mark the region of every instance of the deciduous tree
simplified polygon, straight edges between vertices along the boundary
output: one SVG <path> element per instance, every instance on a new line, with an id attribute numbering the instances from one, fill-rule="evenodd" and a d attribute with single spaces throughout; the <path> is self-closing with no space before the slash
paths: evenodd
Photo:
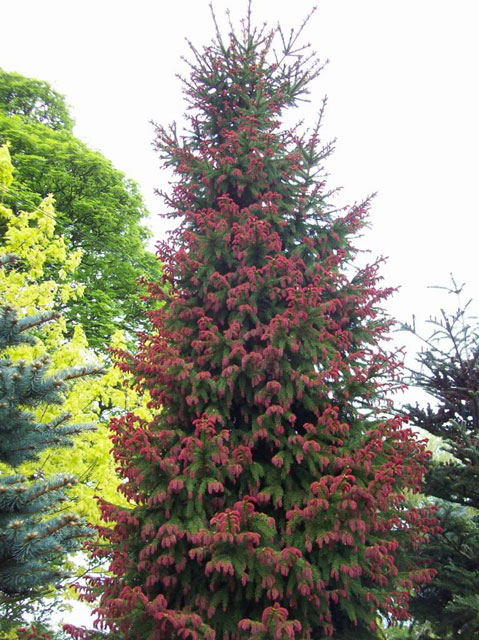
<path id="1" fill-rule="evenodd" d="M 7 271 L 15 279 L 16 265 L 20 257 L 8 251 L 0 251 L 0 290 L 2 301 L 0 309 L 0 590 L 0 628 L 5 632 L 21 620 L 29 607 L 24 605 L 39 598 L 52 584 L 63 577 L 66 555 L 79 548 L 81 542 L 91 531 L 76 513 L 65 512 L 58 504 L 65 502 L 67 492 L 77 481 L 71 473 L 58 473 L 46 476 L 42 473 L 23 474 L 17 471 L 24 462 L 37 460 L 44 450 L 72 445 L 72 437 L 91 429 L 91 425 L 71 422 L 71 413 L 59 410 L 69 381 L 100 372 L 95 364 L 72 367 L 51 373 L 49 369 L 50 359 L 46 353 L 29 360 L 17 359 L 14 352 L 23 345 L 35 346 L 35 335 L 44 325 L 57 319 L 59 314 L 52 308 L 27 316 L 21 306 L 21 313 L 8 303 L 9 296 Z M 11 184 L 11 169 L 7 147 L 0 149 L 1 179 L 2 192 Z M 9 213 L 1 204 L 0 213 Z M 20 302 L 24 293 L 20 287 Z M 49 415 L 54 406 L 54 416 Z"/>
<path id="2" fill-rule="evenodd" d="M 56 213 L 50 196 L 32 211 L 14 211 L 0 204 L 0 222 L 4 229 L 3 241 L 0 245 L 0 257 L 15 255 L 17 260 L 14 268 L 0 268 L 0 288 L 3 303 L 21 309 L 23 314 L 32 315 L 57 310 L 63 305 L 69 305 L 72 299 L 81 302 L 84 288 L 76 279 L 76 272 L 82 258 L 82 250 L 71 251 L 65 239 L 56 233 Z M 115 472 L 114 463 L 109 453 L 110 445 L 107 425 L 110 415 L 134 408 L 145 416 L 149 414 L 145 407 L 149 396 L 139 397 L 133 390 L 124 386 L 124 377 L 118 369 L 112 366 L 105 366 L 103 377 L 79 379 L 70 388 L 69 394 L 64 398 L 63 409 L 74 416 L 77 422 L 97 424 L 97 429 L 76 440 L 76 446 L 67 457 L 62 450 L 49 449 L 34 465 L 21 466 L 20 470 L 28 475 L 40 469 L 45 473 L 71 472 L 81 479 L 71 493 L 75 501 L 75 510 L 92 522 L 99 522 L 99 512 L 93 496 L 100 493 L 113 501 L 123 500 L 116 490 L 119 480 Z M 11 359 L 31 362 L 47 352 L 51 358 L 50 371 L 54 372 L 81 365 L 86 359 L 97 366 L 104 365 L 90 349 L 81 325 L 76 325 L 71 338 L 67 339 L 68 324 L 65 317 L 58 314 L 56 320 L 36 330 L 36 344 L 23 343 L 9 349 Z M 0 146 L 0 170 L 3 176 L 3 193 L 12 183 L 13 170 L 8 148 Z M 116 331 L 110 344 L 113 348 L 126 348 L 126 342 L 122 332 Z M 41 412 L 46 419 L 53 419 L 57 412 L 55 407 L 44 407 Z"/>
<path id="3" fill-rule="evenodd" d="M 59 380 L 65 371 L 77 371 L 87 361 L 91 369 L 96 370 L 103 364 L 89 347 L 81 326 L 77 325 L 71 338 L 67 339 L 67 323 L 57 310 L 62 304 L 68 304 L 72 297 L 81 299 L 82 287 L 75 280 L 75 271 L 81 258 L 81 251 L 72 252 L 63 238 L 55 233 L 56 217 L 51 198 L 47 198 L 33 211 L 13 211 L 0 203 L 0 221 L 4 230 L 0 247 L 0 297 L 12 319 L 4 318 L 2 337 L 10 339 L 9 330 L 33 317 L 32 339 L 9 344 L 2 379 L 9 380 L 13 388 L 48 354 L 49 362 L 40 365 L 49 380 Z M 45 478 L 76 478 L 77 482 L 62 497 L 62 512 L 72 511 L 91 523 L 99 522 L 99 512 L 94 496 L 100 493 L 118 504 L 126 504 L 123 496 L 117 492 L 118 479 L 109 450 L 111 445 L 107 425 L 110 416 L 133 407 L 145 416 L 150 415 L 146 408 L 147 395 L 140 398 L 134 391 L 123 386 L 124 375 L 115 367 L 106 366 L 102 377 L 81 376 L 70 380 L 68 394 L 62 394 L 62 406 L 49 402 L 33 402 L 29 409 L 33 425 L 49 424 L 52 437 L 43 451 L 38 446 L 33 455 L 7 460 L 3 455 L 0 461 L 0 479 L 15 473 L 18 477 L 36 478 L 39 484 Z M 31 590 L 22 598 L 10 598 L 7 613 L 3 612 L 2 633 L 6 633 L 5 625 L 15 625 L 29 611 L 36 621 L 46 621 L 58 602 L 57 594 L 65 594 L 60 590 L 49 590 L 45 587 L 39 591 Z M 61 414 L 70 414 L 75 424 L 94 423 L 97 429 L 76 436 L 74 446 L 66 453 L 61 446 L 61 424 L 55 428 Z M 7 146 L 0 148 L 0 198 L 4 196 L 13 179 L 13 169 Z M 51 564 L 51 573 L 68 570 L 73 575 L 83 571 L 84 559 L 57 554 Z M 12 446 L 13 436 L 20 434 L 17 428 L 13 434 L 2 436 L 0 446 Z M 120 331 L 114 335 L 113 346 L 125 348 L 126 342 Z M 19 310 L 19 322 L 12 316 L 14 307 Z M 9 429 L 16 424 L 9 418 Z M 41 430 L 35 426 L 35 434 Z"/>
<path id="4" fill-rule="evenodd" d="M 5 203 L 15 212 L 35 209 L 48 194 L 54 194 L 57 217 L 57 232 L 63 235 L 72 251 L 83 249 L 83 259 L 76 272 L 76 279 L 86 290 L 81 301 L 71 298 L 63 310 L 70 321 L 70 332 L 77 323 L 82 325 L 91 347 L 102 350 L 107 347 L 114 332 L 120 328 L 132 334 L 141 328 L 144 316 L 136 279 L 145 274 L 154 279 L 160 274 L 160 265 L 146 247 L 149 233 L 143 222 L 147 213 L 136 184 L 121 173 L 101 154 L 90 149 L 72 134 L 73 123 L 63 97 L 45 83 L 0 70 L 0 143 L 9 141 L 17 178 L 5 198 Z"/>

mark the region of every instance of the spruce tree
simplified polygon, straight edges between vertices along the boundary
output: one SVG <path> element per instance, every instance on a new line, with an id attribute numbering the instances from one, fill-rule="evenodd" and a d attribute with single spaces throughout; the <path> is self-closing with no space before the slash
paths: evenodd
<path id="1" fill-rule="evenodd" d="M 34 600 L 53 584 L 59 584 L 64 576 L 62 569 L 68 553 L 80 548 L 80 542 L 92 532 L 76 514 L 63 512 L 61 504 L 66 498 L 68 490 L 77 480 L 70 474 L 57 474 L 44 478 L 41 469 L 30 477 L 14 472 L 16 467 L 25 461 L 34 460 L 45 448 L 71 445 L 73 436 L 93 427 L 87 424 L 69 424 L 69 414 L 61 413 L 53 420 L 42 422 L 38 417 L 40 407 L 52 404 L 61 404 L 67 381 L 99 372 L 95 366 L 75 367 L 50 375 L 48 371 L 49 359 L 47 355 L 32 362 L 10 359 L 9 348 L 20 344 L 34 342 L 34 330 L 59 316 L 54 310 L 20 318 L 15 308 L 8 306 L 0 308 L 0 460 L 2 464 L 0 472 L 0 615 L 12 624 L 26 612 L 18 603 Z M 3 265 L 14 260 L 12 255 L 1 257 Z"/>
<path id="2" fill-rule="evenodd" d="M 143 336 L 138 355 L 121 354 L 123 368 L 134 373 L 138 389 L 148 389 L 158 413 L 150 422 L 130 414 L 112 422 L 114 454 L 124 480 L 122 488 L 133 507 L 125 510 L 103 502 L 104 518 L 112 524 L 101 531 L 108 542 L 94 549 L 96 556 L 110 558 L 111 577 L 91 580 L 85 598 L 100 594 L 96 627 L 112 638 L 161 640 L 183 638 L 216 640 L 265 639 L 374 638 L 378 632 L 379 616 L 406 618 L 409 590 L 431 577 L 428 569 L 410 562 L 411 555 L 435 525 L 429 511 L 407 506 L 403 492 L 419 490 L 428 453 L 390 408 L 387 393 L 397 384 L 398 363 L 380 342 L 390 325 L 380 306 L 390 291 L 378 287 L 378 264 L 354 268 L 354 238 L 366 223 L 368 202 L 338 211 L 329 200 L 322 164 L 332 147 L 320 141 L 321 117 L 310 132 L 282 128 L 281 113 L 304 98 L 321 68 L 316 58 L 297 43 L 301 30 L 287 38 L 280 32 L 253 29 L 249 13 L 239 34 L 232 29 L 226 42 L 217 28 L 216 40 L 201 52 L 192 47 L 191 77 L 185 81 L 189 128 L 182 134 L 158 126 L 156 147 L 176 177 L 167 205 L 180 225 L 159 252 L 168 289 L 155 282 L 150 287 L 151 296 L 166 303 L 151 314 L 152 330 Z M 69 628 L 73 637 L 87 637 L 81 630 Z"/>
<path id="3" fill-rule="evenodd" d="M 443 441 L 440 452 L 429 464 L 423 491 L 438 507 L 441 530 L 423 551 L 423 556 L 437 567 L 439 573 L 412 601 L 411 609 L 417 621 L 428 622 L 441 639 L 478 637 L 479 633 L 479 459 L 479 327 L 476 318 L 471 317 L 468 310 L 469 304 L 462 305 L 459 297 L 457 309 L 451 313 L 442 310 L 439 317 L 431 318 L 432 334 L 423 340 L 423 348 L 418 357 L 419 368 L 413 372 L 413 382 L 431 396 L 433 404 L 408 406 L 406 410 L 411 423 Z M 462 289 L 453 280 L 453 288 L 447 291 L 459 296 Z"/>

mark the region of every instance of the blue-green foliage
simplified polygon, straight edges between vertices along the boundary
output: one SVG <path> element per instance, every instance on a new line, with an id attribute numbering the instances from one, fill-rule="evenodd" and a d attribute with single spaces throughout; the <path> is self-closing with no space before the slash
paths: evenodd
<path id="1" fill-rule="evenodd" d="M 35 460 L 45 448 L 71 445 L 73 435 L 94 428 L 87 424 L 69 424 L 70 414 L 64 413 L 49 421 L 38 420 L 38 408 L 56 404 L 60 405 L 69 380 L 97 373 L 99 369 L 93 366 L 71 368 L 52 375 L 48 374 L 49 356 L 44 356 L 30 363 L 12 360 L 4 353 L 8 346 L 34 342 L 33 330 L 58 316 L 54 311 L 21 318 L 12 307 L 2 307 L 0 311 L 0 462 L 12 467 L 12 473 L 0 472 L 0 609 L 12 600 L 31 597 L 38 591 L 61 579 L 63 573 L 61 566 L 68 553 L 78 549 L 81 540 L 91 532 L 78 515 L 61 512 L 61 503 L 67 499 L 67 491 L 77 481 L 69 474 L 58 474 L 44 479 L 41 471 L 28 477 L 14 470 L 22 462 Z"/>
<path id="2" fill-rule="evenodd" d="M 86 424 L 68 424 L 71 414 L 63 413 L 48 422 L 37 423 L 34 413 L 24 409 L 43 404 L 62 404 L 62 393 L 66 391 L 66 381 L 94 373 L 99 371 L 94 367 L 75 367 L 56 373 L 53 377 L 47 374 L 50 358 L 46 355 L 30 363 L 19 361 L 13 362 L 9 359 L 0 359 L 0 432 L 3 436 L 0 440 L 0 461 L 15 466 L 35 457 L 46 448 L 72 445 L 71 437 L 94 427 Z M 26 331 L 57 317 L 56 312 L 47 312 L 19 319 L 15 310 L 10 307 L 4 307 L 0 312 L 0 349 L 25 342 L 31 343 L 34 339 Z"/>

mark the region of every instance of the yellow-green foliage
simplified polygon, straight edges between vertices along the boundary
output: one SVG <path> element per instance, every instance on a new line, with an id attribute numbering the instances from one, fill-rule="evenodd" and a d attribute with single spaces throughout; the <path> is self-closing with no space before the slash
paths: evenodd
<path id="1" fill-rule="evenodd" d="M 0 146 L 0 193 L 5 192 L 13 181 L 13 169 L 10 157 L 10 155 L 7 144 Z"/>
<path id="2" fill-rule="evenodd" d="M 22 466 L 17 471 L 27 473 L 40 469 L 45 475 L 67 471 L 73 473 L 80 481 L 71 492 L 74 503 L 71 508 L 92 523 L 99 522 L 99 513 L 94 496 L 101 495 L 104 499 L 119 504 L 124 503 L 124 498 L 115 490 L 119 483 L 109 451 L 111 446 L 108 435 L 108 421 L 110 414 L 130 409 L 148 418 L 147 396 L 140 397 L 125 384 L 125 374 L 110 365 L 102 377 L 80 379 L 72 384 L 63 405 L 58 407 L 49 406 L 38 409 L 41 420 L 45 421 L 61 412 L 70 411 L 74 423 L 94 422 L 98 429 L 76 438 L 73 448 L 51 449 L 44 453 L 37 462 Z M 16 214 L 0 203 L 0 229 L 5 229 L 0 238 L 0 256 L 13 253 L 19 259 L 13 268 L 0 268 L 0 297 L 4 303 L 10 304 L 19 310 L 21 316 L 67 305 L 69 300 L 80 298 L 84 288 L 74 280 L 75 270 L 81 261 L 81 251 L 70 252 L 63 239 L 55 234 L 55 214 L 53 197 L 49 196 L 33 211 Z M 66 339 L 66 322 L 61 318 L 44 326 L 38 333 L 36 345 L 20 345 L 9 349 L 9 358 L 30 361 L 46 352 L 51 356 L 51 372 L 95 361 L 95 356 L 90 349 L 81 326 L 75 326 L 71 339 Z M 8 148 L 4 145 L 0 150 L 0 189 L 6 190 L 11 182 L 12 170 Z M 119 330 L 113 337 L 113 347 L 121 348 L 125 346 L 122 334 Z M 0 472 L 7 470 L 0 467 Z"/>

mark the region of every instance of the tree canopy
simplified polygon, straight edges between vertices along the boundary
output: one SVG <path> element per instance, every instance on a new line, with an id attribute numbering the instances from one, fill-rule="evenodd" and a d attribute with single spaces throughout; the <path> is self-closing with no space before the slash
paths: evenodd
<path id="1" fill-rule="evenodd" d="M 149 232 L 143 223 L 147 213 L 136 184 L 115 168 L 101 153 L 92 150 L 72 134 L 72 123 L 64 98 L 45 83 L 0 70 L 0 144 L 8 141 L 15 168 L 15 182 L 5 196 L 5 203 L 15 211 L 31 210 L 50 194 L 54 195 L 57 218 L 57 231 L 63 235 L 72 250 L 82 249 L 83 258 L 76 275 L 77 281 L 86 289 L 82 301 L 72 300 L 63 309 L 70 320 L 83 326 L 90 345 L 97 349 L 104 349 L 116 329 L 121 328 L 131 335 L 145 324 L 143 310 L 136 279 L 146 274 L 150 279 L 159 278 L 160 267 L 156 259 L 146 248 Z"/>
<path id="2" fill-rule="evenodd" d="M 53 238 L 54 219 L 43 215 L 49 210 L 49 203 L 45 201 L 38 211 L 16 216 L 0 203 L 0 219 L 6 224 L 5 241 L 0 247 L 0 430 L 0 633 L 13 631 L 46 595 L 50 595 L 69 574 L 68 554 L 79 550 L 81 543 L 92 532 L 76 512 L 65 512 L 64 503 L 69 500 L 68 490 L 79 482 L 68 467 L 60 474 L 58 468 L 47 474 L 40 458 L 53 451 L 73 444 L 73 437 L 92 430 L 94 425 L 76 421 L 81 414 L 65 410 L 64 402 L 71 384 L 101 370 L 96 362 L 82 363 L 85 353 L 79 354 L 75 362 L 67 362 L 65 367 L 53 371 L 51 355 L 44 348 L 39 336 L 60 337 L 62 333 L 51 329 L 60 319 L 53 303 L 58 291 L 64 300 L 75 293 L 70 286 L 46 281 L 39 285 L 33 282 L 50 261 L 60 261 L 67 270 L 74 268 L 77 255 L 67 262 L 63 240 Z M 12 168 L 7 146 L 0 148 L 0 192 L 3 196 L 12 182 Z M 53 350 L 58 352 L 58 344 L 53 340 Z"/>
<path id="3" fill-rule="evenodd" d="M 66 370 L 74 370 L 86 363 L 96 370 L 101 367 L 104 375 L 95 377 L 77 377 L 69 383 L 68 393 L 63 394 L 61 410 L 54 402 L 31 407 L 32 419 L 55 426 L 59 413 L 69 414 L 77 424 L 95 424 L 95 429 L 78 435 L 68 454 L 53 440 L 43 452 L 37 449 L 35 459 L 19 460 L 14 472 L 22 477 L 35 478 L 68 476 L 78 479 L 62 497 L 62 509 L 70 510 L 91 523 L 99 523 L 99 511 L 95 497 L 98 493 L 117 504 L 126 504 L 124 497 L 116 490 L 120 481 L 111 455 L 108 422 L 111 416 L 133 409 L 147 419 L 152 416 L 146 405 L 150 395 L 143 393 L 139 396 L 134 390 L 124 385 L 126 375 L 109 363 L 105 365 L 96 353 L 91 350 L 81 325 L 77 324 L 69 337 L 67 318 L 59 313 L 58 309 L 70 304 L 71 300 L 81 300 L 83 288 L 74 277 L 81 260 L 81 250 L 71 251 L 65 239 L 56 233 L 56 215 L 52 197 L 47 197 L 33 210 L 15 212 L 1 203 L 15 183 L 14 174 L 8 147 L 0 145 L 0 224 L 4 230 L 0 243 L 0 292 L 3 305 L 21 310 L 21 317 L 43 318 L 51 316 L 50 322 L 38 322 L 32 329 L 32 340 L 18 341 L 8 346 L 8 358 L 13 369 L 23 362 L 27 368 L 48 353 L 47 375 L 53 378 Z M 48 590 L 11 604 L 8 615 L 12 624 L 33 611 L 35 620 L 47 622 L 51 611 L 59 604 L 58 597 L 62 590 Z M 79 575 L 84 572 L 85 556 L 70 557 L 60 553 L 55 571 Z M 125 349 L 127 344 L 122 331 L 116 330 L 109 345 L 117 349 Z M 0 463 L 0 477 L 11 474 L 12 468 L 4 458 Z M 8 333 L 8 322 L 4 327 Z"/>
<path id="4" fill-rule="evenodd" d="M 0 70 L 0 109 L 6 115 L 19 115 L 27 121 L 40 123 L 46 125 L 55 130 L 60 129 L 71 130 L 74 123 L 70 115 L 63 96 L 51 88 L 47 82 L 26 78 L 16 73 L 10 73 Z"/>
<path id="5" fill-rule="evenodd" d="M 74 279 L 82 259 L 81 250 L 71 251 L 65 239 L 56 233 L 56 213 L 51 198 L 45 198 L 35 210 L 15 212 L 0 204 L 0 222 L 5 230 L 0 247 L 0 259 L 14 254 L 18 260 L 14 268 L 0 268 L 0 289 L 3 303 L 21 308 L 24 314 L 37 314 L 58 309 L 74 300 L 82 301 L 83 287 Z M 63 403 L 63 410 L 72 414 L 78 422 L 97 424 L 96 430 L 77 439 L 75 447 L 66 458 L 62 450 L 51 449 L 39 457 L 35 465 L 28 464 L 18 468 L 21 472 L 29 474 L 41 468 L 43 473 L 71 472 L 81 479 L 72 492 L 76 510 L 91 522 L 98 522 L 99 514 L 94 497 L 99 491 L 113 501 L 124 501 L 116 490 L 119 479 L 115 472 L 113 460 L 109 454 L 110 444 L 107 424 L 111 415 L 134 408 L 146 416 L 150 415 L 146 408 L 148 394 L 141 397 L 123 384 L 125 378 L 118 368 L 107 364 L 101 378 L 78 379 L 72 386 Z M 54 372 L 79 365 L 86 360 L 99 366 L 104 364 L 90 348 L 81 325 L 76 325 L 68 340 L 68 318 L 57 314 L 55 322 L 50 322 L 35 334 L 36 344 L 23 343 L 9 349 L 11 359 L 30 362 L 48 352 L 50 357 L 49 371 Z M 8 148 L 0 146 L 0 171 L 3 175 L 3 191 L 12 186 L 12 168 Z M 116 330 L 108 346 L 119 349 L 127 347 L 122 331 Z M 55 418 L 56 409 L 42 409 L 43 418 Z"/>

